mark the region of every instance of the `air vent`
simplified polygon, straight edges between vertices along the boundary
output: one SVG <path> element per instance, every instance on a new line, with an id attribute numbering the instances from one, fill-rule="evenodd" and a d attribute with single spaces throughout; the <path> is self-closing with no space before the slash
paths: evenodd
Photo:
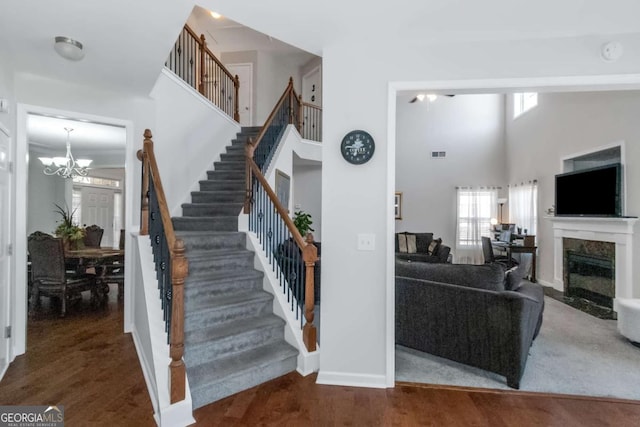
<path id="1" fill-rule="evenodd" d="M 432 151 L 431 155 L 432 159 L 438 159 L 445 158 L 446 156 L 446 152 L 444 151 Z"/>

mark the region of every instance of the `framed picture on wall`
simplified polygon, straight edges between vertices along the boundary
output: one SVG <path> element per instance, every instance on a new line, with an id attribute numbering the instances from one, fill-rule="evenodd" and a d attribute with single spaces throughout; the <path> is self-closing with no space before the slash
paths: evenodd
<path id="1" fill-rule="evenodd" d="M 275 189 L 276 195 L 285 209 L 289 210 L 290 186 L 290 177 L 286 174 L 280 170 L 276 169 L 275 180 Z"/>
<path id="2" fill-rule="evenodd" d="M 396 192 L 395 195 L 394 205 L 395 219 L 397 220 L 401 220 L 402 218 L 402 192 Z"/>

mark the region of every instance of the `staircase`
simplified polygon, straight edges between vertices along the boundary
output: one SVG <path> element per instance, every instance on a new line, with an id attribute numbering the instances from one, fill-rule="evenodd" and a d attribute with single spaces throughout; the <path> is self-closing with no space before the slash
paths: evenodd
<path id="1" fill-rule="evenodd" d="M 200 182 L 200 191 L 192 192 L 192 203 L 183 204 L 183 217 L 172 218 L 176 235 L 184 241 L 189 264 L 189 274 L 185 283 L 185 330 L 184 355 L 194 409 L 290 372 L 296 369 L 298 351 L 283 340 L 285 321 L 273 314 L 272 306 L 273 296 L 262 290 L 263 273 L 254 269 L 254 253 L 246 249 L 246 235 L 238 230 L 238 217 L 244 202 L 245 180 L 245 161 L 244 152 L 247 138 L 256 136 L 261 128 L 243 128 L 208 174 L 208 179 Z"/>

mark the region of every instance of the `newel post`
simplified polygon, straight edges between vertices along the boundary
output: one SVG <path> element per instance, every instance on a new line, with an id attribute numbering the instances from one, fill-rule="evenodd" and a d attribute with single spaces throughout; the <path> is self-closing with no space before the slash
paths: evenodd
<path id="1" fill-rule="evenodd" d="M 141 197 L 141 219 L 140 217 L 141 224 L 140 235 L 149 235 L 149 176 L 150 172 L 148 155 L 149 151 L 153 149 L 152 133 L 151 133 L 150 129 L 145 129 L 143 145 L 143 149 L 138 151 L 137 154 L 138 159 L 142 161 L 142 174 Z"/>
<path id="2" fill-rule="evenodd" d="M 205 53 L 206 45 L 205 38 L 204 34 L 201 34 L 200 39 L 199 48 L 200 46 L 199 65 L 198 63 L 199 69 L 199 78 L 198 91 L 203 95 L 205 95 L 205 87 L 204 82 L 206 73 L 205 72 Z"/>
<path id="3" fill-rule="evenodd" d="M 184 283 L 188 273 L 188 262 L 184 255 L 185 251 L 184 242 L 180 239 L 176 239 L 173 250 L 171 262 L 172 298 L 172 313 L 170 347 L 170 353 L 171 361 L 169 366 L 170 372 L 169 384 L 171 403 L 175 403 L 185 399 L 186 369 L 183 359 L 184 347 Z"/>
<path id="4" fill-rule="evenodd" d="M 306 269 L 305 292 L 305 308 L 304 313 L 305 319 L 305 323 L 303 327 L 303 340 L 308 351 L 311 352 L 316 351 L 317 335 L 316 327 L 313 325 L 314 317 L 314 272 L 315 264 L 318 258 L 317 253 L 317 248 L 313 243 L 314 239 L 312 234 L 308 233 L 306 237 L 306 245 L 303 249 L 302 254 Z"/>
<path id="5" fill-rule="evenodd" d="M 234 109 L 234 120 L 239 123 L 240 122 L 239 107 L 239 88 L 240 84 L 239 80 L 239 76 L 236 74 L 234 79 L 235 93 L 234 97 L 235 99 L 234 104 L 235 102 Z"/>
<path id="6" fill-rule="evenodd" d="M 252 171 L 250 162 L 253 158 L 255 149 L 252 138 L 249 138 L 245 147 L 246 170 L 245 173 L 245 192 L 244 211 L 243 209 L 244 214 L 249 214 L 251 210 L 252 196 Z"/>
<path id="7" fill-rule="evenodd" d="M 288 97 L 289 99 L 289 124 L 294 124 L 295 126 L 294 113 L 294 99 L 297 103 L 297 100 L 294 95 L 293 86 L 293 77 L 290 77 L 287 90 L 289 91 Z"/>
<path id="8" fill-rule="evenodd" d="M 302 134 L 303 136 L 304 116 L 303 105 L 303 101 L 302 94 L 300 94 L 297 101 L 298 101 L 298 109 L 299 113 L 298 122 L 298 130 L 301 136 Z"/>

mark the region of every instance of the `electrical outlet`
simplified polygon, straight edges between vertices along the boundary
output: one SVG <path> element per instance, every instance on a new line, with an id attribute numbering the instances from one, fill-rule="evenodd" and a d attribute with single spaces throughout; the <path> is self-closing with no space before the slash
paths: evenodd
<path id="1" fill-rule="evenodd" d="M 357 249 L 363 251 L 374 251 L 375 249 L 375 234 L 358 234 L 358 244 Z"/>

